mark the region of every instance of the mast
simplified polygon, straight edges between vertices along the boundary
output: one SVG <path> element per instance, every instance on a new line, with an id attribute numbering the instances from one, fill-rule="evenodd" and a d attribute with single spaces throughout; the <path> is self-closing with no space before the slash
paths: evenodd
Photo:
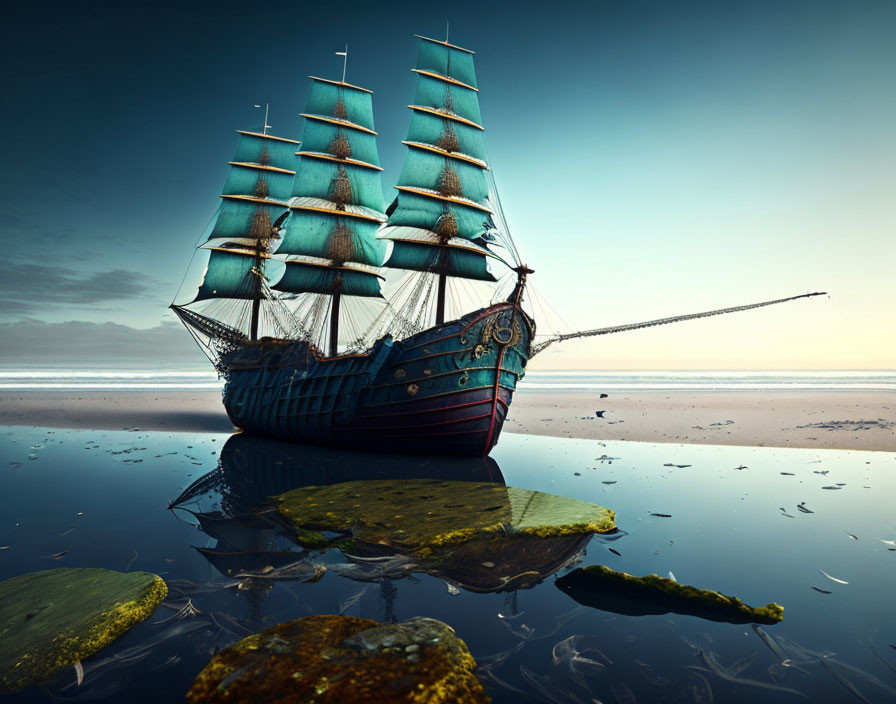
<path id="1" fill-rule="evenodd" d="M 332 295 L 332 302 L 330 323 L 329 336 L 329 352 L 330 356 L 336 356 L 338 351 L 338 341 L 339 319 L 341 295 L 338 291 Z"/>
<path id="2" fill-rule="evenodd" d="M 436 321 L 436 325 L 440 325 L 444 323 L 445 313 L 445 303 L 446 289 L 447 275 L 444 271 L 440 271 L 439 274 L 437 294 Z"/>
<path id="3" fill-rule="evenodd" d="M 259 318 L 261 299 L 261 277 L 263 270 L 264 259 L 262 258 L 261 241 L 259 238 L 255 251 L 255 260 L 253 270 L 256 273 L 255 282 L 256 283 L 252 305 L 250 321 L 250 341 L 256 341 L 258 337 Z"/>
<path id="4" fill-rule="evenodd" d="M 291 213 L 283 239 L 276 253 L 285 256 L 286 272 L 273 287 L 280 291 L 297 294 L 312 293 L 330 297 L 329 321 L 326 326 L 328 355 L 335 356 L 338 352 L 340 313 L 344 297 L 381 297 L 379 268 L 385 255 L 385 243 L 376 239 L 376 231 L 385 219 L 380 168 L 374 128 L 371 91 L 342 81 L 335 81 L 311 76 L 312 86 L 304 116 L 303 149 L 295 153 L 299 160 L 289 203 Z"/>
<path id="5" fill-rule="evenodd" d="M 472 51 L 452 44 L 418 35 L 420 42 L 416 67 L 417 87 L 407 139 L 403 142 L 408 148 L 405 163 L 397 185 L 398 195 L 386 225 L 379 237 L 393 241 L 393 249 L 385 267 L 432 273 L 436 280 L 436 325 L 444 322 L 449 277 L 495 282 L 485 262 L 497 256 L 489 249 L 490 231 L 494 229 L 487 177 L 488 166 Z"/>

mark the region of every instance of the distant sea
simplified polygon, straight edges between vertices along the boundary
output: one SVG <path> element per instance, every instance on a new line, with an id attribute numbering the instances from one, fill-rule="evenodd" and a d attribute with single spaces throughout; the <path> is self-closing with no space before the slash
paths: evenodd
<path id="1" fill-rule="evenodd" d="M 896 391 L 896 371 L 652 371 L 648 372 L 626 371 L 530 371 L 523 382 L 527 390 L 598 390 L 602 391 L 637 390 L 876 390 Z M 213 370 L 192 371 L 160 370 L 109 371 L 61 370 L 14 370 L 0 370 L 0 389 L 109 389 L 220 389 L 223 383 Z"/>

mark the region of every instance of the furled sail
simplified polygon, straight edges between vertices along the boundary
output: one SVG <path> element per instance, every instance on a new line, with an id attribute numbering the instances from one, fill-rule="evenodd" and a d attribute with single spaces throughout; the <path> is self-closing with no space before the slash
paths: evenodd
<path id="1" fill-rule="evenodd" d="M 292 211 L 276 254 L 285 256 L 286 272 L 273 288 L 283 292 L 372 297 L 380 297 L 380 277 L 375 268 L 381 265 L 385 254 L 385 243 L 376 238 L 376 231 L 385 219 L 381 177 L 374 127 L 371 91 L 345 82 L 311 77 L 312 83 L 306 111 L 302 150 L 296 153 L 299 159 L 289 207 Z"/>
<path id="2" fill-rule="evenodd" d="M 440 291 L 444 291 L 444 277 L 448 276 L 487 281 L 495 281 L 486 264 L 488 258 L 496 256 L 489 250 L 490 231 L 494 229 L 487 176 L 488 167 L 472 52 L 443 41 L 420 37 L 417 65 L 413 70 L 418 75 L 415 102 L 410 107 L 413 113 L 407 139 L 403 142 L 409 148 L 397 186 L 398 196 L 379 238 L 393 241 L 393 249 L 385 267 L 438 273 L 440 277 Z"/>

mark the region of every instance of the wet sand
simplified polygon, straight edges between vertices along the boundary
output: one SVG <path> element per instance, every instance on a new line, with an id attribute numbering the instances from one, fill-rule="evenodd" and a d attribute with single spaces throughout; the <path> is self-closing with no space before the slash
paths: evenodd
<path id="1" fill-rule="evenodd" d="M 615 392 L 603 399 L 594 391 L 548 392 L 522 389 L 516 394 L 504 431 L 561 437 L 650 442 L 896 451 L 896 395 L 882 391 L 657 391 Z M 66 390 L 62 391 L 20 390 L 0 392 L 0 425 L 16 425 L 100 429 L 132 429 L 227 433 L 234 430 L 221 405 L 219 390 Z"/>
<path id="2" fill-rule="evenodd" d="M 896 394 L 884 391 L 683 391 L 663 391 L 616 392 L 601 400 L 599 393 L 581 392 L 550 393 L 546 392 L 518 393 L 504 430 L 561 437 L 699 444 L 896 451 Z"/>

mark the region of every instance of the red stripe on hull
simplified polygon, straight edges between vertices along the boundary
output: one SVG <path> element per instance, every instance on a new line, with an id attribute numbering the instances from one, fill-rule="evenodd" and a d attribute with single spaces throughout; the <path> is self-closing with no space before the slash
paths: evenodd
<path id="1" fill-rule="evenodd" d="M 379 413 L 376 407 L 364 409 L 364 416 L 360 414 L 339 428 L 339 436 L 346 439 L 346 443 L 354 446 L 384 450 L 391 452 L 486 454 L 496 442 L 510 402 L 511 392 L 501 387 L 497 388 L 460 391 L 446 396 L 402 403 L 403 412 L 395 413 L 392 406 L 387 406 L 389 413 Z"/>

